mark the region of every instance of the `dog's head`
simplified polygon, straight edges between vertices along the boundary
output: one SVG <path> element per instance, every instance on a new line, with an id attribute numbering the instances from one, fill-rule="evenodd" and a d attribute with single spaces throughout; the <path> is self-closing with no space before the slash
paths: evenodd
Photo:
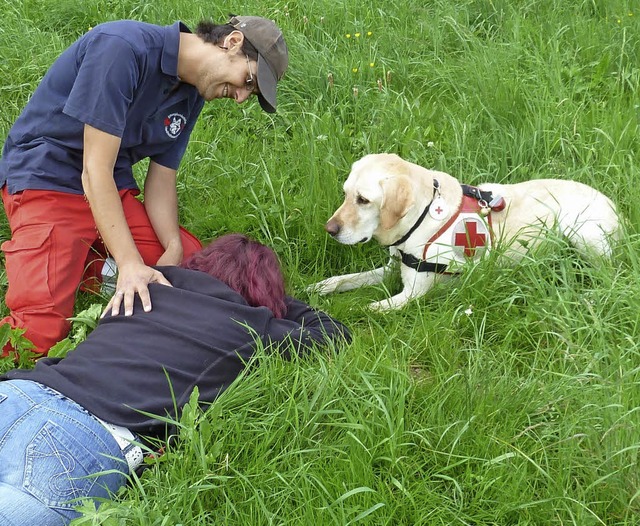
<path id="1" fill-rule="evenodd" d="M 420 199 L 423 183 L 422 178 L 416 177 L 415 170 L 416 166 L 392 154 L 370 154 L 355 162 L 344 185 L 345 200 L 325 225 L 325 230 L 340 243 L 349 245 L 369 241 L 372 237 L 384 244 L 390 244 L 402 235 L 403 226 L 399 223 L 416 204 L 416 198 Z"/>

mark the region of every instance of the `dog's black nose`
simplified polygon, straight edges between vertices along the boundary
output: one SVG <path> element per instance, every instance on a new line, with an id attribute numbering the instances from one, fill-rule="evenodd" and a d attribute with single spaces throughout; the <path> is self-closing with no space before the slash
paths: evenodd
<path id="1" fill-rule="evenodd" d="M 330 219 L 325 225 L 325 230 L 333 237 L 335 237 L 340 231 L 340 226 L 337 220 L 333 219 Z"/>

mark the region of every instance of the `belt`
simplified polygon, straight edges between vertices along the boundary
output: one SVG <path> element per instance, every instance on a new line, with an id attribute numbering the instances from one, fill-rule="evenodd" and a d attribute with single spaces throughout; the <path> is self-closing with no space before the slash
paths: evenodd
<path id="1" fill-rule="evenodd" d="M 28 380 L 56 396 L 63 399 L 76 406 L 96 420 L 112 435 L 125 457 L 129 470 L 129 474 L 134 473 L 135 469 L 141 465 L 144 459 L 143 449 L 134 442 L 139 442 L 139 437 L 123 426 L 118 426 L 107 422 L 101 419 L 73 400 L 55 389 L 41 383 Z"/>
<path id="2" fill-rule="evenodd" d="M 122 426 L 118 426 L 104 421 L 94 415 L 93 415 L 105 428 L 114 438 L 121 450 L 127 462 L 130 474 L 134 473 L 137 467 L 141 465 L 144 459 L 144 456 L 142 448 L 134 443 L 139 438 L 127 428 Z"/>

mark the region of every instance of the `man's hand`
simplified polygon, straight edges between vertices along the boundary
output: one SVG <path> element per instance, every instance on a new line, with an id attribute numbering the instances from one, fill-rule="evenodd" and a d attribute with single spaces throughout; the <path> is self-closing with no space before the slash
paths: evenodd
<path id="1" fill-rule="evenodd" d="M 103 313 L 103 317 L 110 310 L 113 317 L 120 313 L 120 307 L 124 305 L 124 315 L 129 316 L 133 314 L 133 309 L 135 294 L 139 295 L 145 312 L 149 312 L 152 307 L 148 286 L 151 283 L 157 283 L 168 286 L 172 286 L 162 273 L 152 268 L 141 263 L 123 265 L 120 267 L 117 281 L 116 292 L 107 305 Z"/>

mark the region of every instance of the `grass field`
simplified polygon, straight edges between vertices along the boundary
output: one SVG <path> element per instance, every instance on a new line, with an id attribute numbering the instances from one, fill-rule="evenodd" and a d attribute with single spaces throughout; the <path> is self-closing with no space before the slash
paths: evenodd
<path id="1" fill-rule="evenodd" d="M 77 524 L 132 525 L 548 525 L 640 525 L 640 165 L 640 4 L 632 0 L 425 0 L 275 1 L 0 0 L 0 139 L 4 136 L 49 65 L 76 37 L 101 21 L 129 17 L 167 25 L 179 18 L 192 27 L 204 16 L 222 21 L 229 12 L 273 17 L 284 31 L 290 50 L 290 69 L 281 85 L 277 115 L 264 114 L 256 101 L 240 106 L 226 100 L 206 104 L 180 171 L 181 222 L 204 240 L 229 231 L 242 231 L 272 245 L 282 258 L 291 292 L 349 324 L 355 341 L 340 353 L 286 361 L 273 356 L 256 356 L 261 366 L 237 381 L 205 414 L 190 408 L 181 421 L 182 440 L 116 500 L 96 510 L 89 506 Z M 352 247 L 337 245 L 323 230 L 323 224 L 341 201 L 343 182 L 353 161 L 371 152 L 394 152 L 415 163 L 448 172 L 467 184 L 555 177 L 587 182 L 613 198 L 625 219 L 625 234 L 611 261 L 589 264 L 579 260 L 563 240 L 550 235 L 546 247 L 515 268 L 501 268 L 489 259 L 400 311 L 383 315 L 367 311 L 366 304 L 386 296 L 399 282 L 328 297 L 308 296 L 304 286 L 330 275 L 366 269 L 386 261 L 386 250 L 374 244 Z M 4 216 L 0 223 L 2 241 L 11 236 Z M 78 311 L 100 299 L 82 296 Z"/>

